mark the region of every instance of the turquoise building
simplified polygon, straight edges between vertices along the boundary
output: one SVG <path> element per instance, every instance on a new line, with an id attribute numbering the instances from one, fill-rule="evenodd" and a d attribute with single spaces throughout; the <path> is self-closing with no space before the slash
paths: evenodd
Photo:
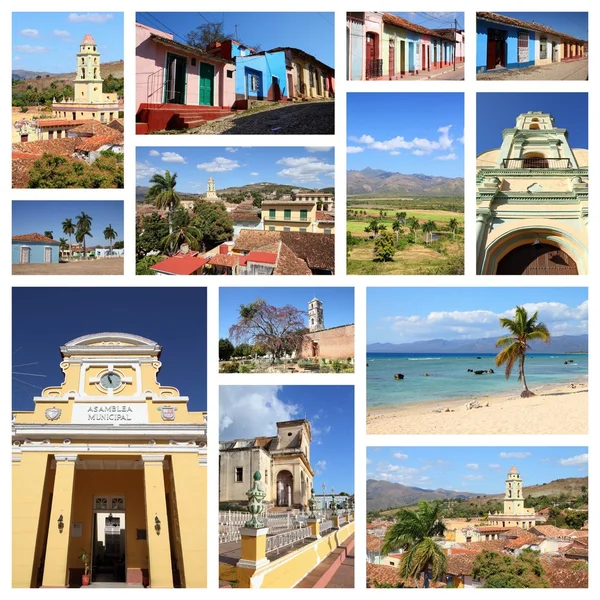
<path id="1" fill-rule="evenodd" d="M 38 233 L 29 234 L 17 235 L 12 237 L 12 264 L 41 263 L 59 263 L 59 242 Z"/>

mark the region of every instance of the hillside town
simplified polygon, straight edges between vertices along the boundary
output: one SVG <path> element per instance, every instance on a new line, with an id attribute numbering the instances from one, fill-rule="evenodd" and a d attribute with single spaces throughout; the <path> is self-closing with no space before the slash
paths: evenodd
<path id="1" fill-rule="evenodd" d="M 523 481 L 517 467 L 512 465 L 506 477 L 504 498 L 500 501 L 486 499 L 487 504 L 473 504 L 472 499 L 440 501 L 420 501 L 417 506 L 370 516 L 367 523 L 367 587 L 441 587 L 464 588 L 532 587 L 583 588 L 588 587 L 588 526 L 587 485 L 581 486 L 580 493 L 548 499 L 547 506 L 535 508 L 536 500 L 524 494 Z M 402 542 L 403 521 L 417 518 L 426 530 L 425 539 L 434 545 L 429 558 L 413 576 L 406 576 L 406 567 L 413 543 Z M 463 512 L 462 505 L 470 516 L 454 516 Z"/>
<path id="2" fill-rule="evenodd" d="M 294 134 L 300 133 L 334 134 L 335 69 L 303 49 L 290 46 L 273 47 L 266 50 L 242 43 L 223 30 L 222 23 L 202 23 L 184 36 L 168 28 L 150 13 L 141 13 L 136 24 L 136 133 L 143 134 L 165 131 L 192 134 Z M 306 13 L 303 18 L 321 20 L 317 13 Z M 196 13 L 189 15 L 188 23 L 197 19 Z M 331 43 L 333 39 L 333 26 L 331 22 Z M 147 23 L 138 22 L 143 18 Z"/>
<path id="3" fill-rule="evenodd" d="M 124 117 L 122 96 L 115 92 L 108 92 L 103 89 L 104 81 L 101 75 L 101 56 L 96 39 L 88 32 L 79 44 L 79 51 L 73 58 L 76 71 L 72 86 L 65 86 L 62 91 L 71 96 L 53 97 L 49 105 L 32 107 L 22 105 L 21 113 L 13 123 L 12 168 L 12 188 L 123 188 Z M 50 88 L 57 90 L 56 85 L 51 83 Z"/>
<path id="4" fill-rule="evenodd" d="M 178 275 L 306 275 L 334 274 L 335 228 L 334 194 L 328 191 L 288 187 L 288 193 L 283 193 L 281 187 L 268 191 L 219 196 L 213 176 L 208 177 L 206 194 L 179 196 L 170 185 L 178 174 L 167 171 L 165 175 L 156 175 L 154 186 L 146 193 L 145 200 L 153 203 L 137 203 L 137 274 Z M 163 200 L 162 188 L 167 188 L 172 195 L 169 201 Z"/>

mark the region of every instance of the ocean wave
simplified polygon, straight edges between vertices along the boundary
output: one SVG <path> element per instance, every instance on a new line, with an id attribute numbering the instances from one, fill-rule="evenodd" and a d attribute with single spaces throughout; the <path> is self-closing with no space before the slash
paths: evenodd
<path id="1" fill-rule="evenodd" d="M 442 358 L 440 357 L 431 357 L 429 358 L 409 358 L 406 360 L 413 361 L 417 361 L 436 360 L 442 360 Z"/>

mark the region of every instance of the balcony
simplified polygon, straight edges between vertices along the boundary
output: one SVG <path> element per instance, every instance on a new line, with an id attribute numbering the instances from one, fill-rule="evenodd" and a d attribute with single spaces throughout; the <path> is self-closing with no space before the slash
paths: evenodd
<path id="1" fill-rule="evenodd" d="M 503 168 L 508 169 L 568 169 L 573 168 L 570 158 L 557 158 L 529 157 L 531 158 L 513 159 L 503 159 L 502 164 Z"/>
<path id="2" fill-rule="evenodd" d="M 366 79 L 372 79 L 382 77 L 383 71 L 383 59 L 371 59 L 366 61 Z"/>

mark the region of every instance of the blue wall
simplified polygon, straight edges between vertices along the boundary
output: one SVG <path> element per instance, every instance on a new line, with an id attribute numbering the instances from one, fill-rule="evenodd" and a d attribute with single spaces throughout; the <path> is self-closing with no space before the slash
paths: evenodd
<path id="1" fill-rule="evenodd" d="M 350 80 L 361 80 L 363 61 L 363 48 L 364 44 L 363 35 L 363 28 L 362 24 L 351 21 L 350 26 L 350 40 L 352 56 L 352 63 L 350 67 Z"/>
<path id="2" fill-rule="evenodd" d="M 256 56 L 236 57 L 236 99 L 240 100 L 245 98 L 247 89 L 249 98 L 262 99 L 273 98 L 268 93 L 272 91 L 273 77 L 277 77 L 279 81 L 280 93 L 281 96 L 288 96 L 287 83 L 287 76 L 285 56 L 285 52 L 276 52 Z M 252 92 L 248 83 L 248 78 L 252 74 L 258 75 L 260 79 L 259 90 Z"/>
<path id="3" fill-rule="evenodd" d="M 51 247 L 52 253 L 52 263 L 59 263 L 59 244 L 48 244 L 41 242 L 12 242 L 12 264 L 20 264 L 20 247 L 25 246 L 30 248 L 30 263 L 44 263 L 45 247 L 47 246 Z"/>
<path id="4" fill-rule="evenodd" d="M 528 31 L 529 43 L 529 52 L 528 61 L 524 62 L 518 62 L 518 32 L 524 30 L 509 26 L 482 20 L 477 20 L 477 73 L 487 71 L 487 34 L 488 28 L 496 29 L 507 32 L 506 45 L 507 45 L 506 56 L 506 68 L 522 68 L 531 66 L 535 64 L 535 33 L 532 31 Z"/>

